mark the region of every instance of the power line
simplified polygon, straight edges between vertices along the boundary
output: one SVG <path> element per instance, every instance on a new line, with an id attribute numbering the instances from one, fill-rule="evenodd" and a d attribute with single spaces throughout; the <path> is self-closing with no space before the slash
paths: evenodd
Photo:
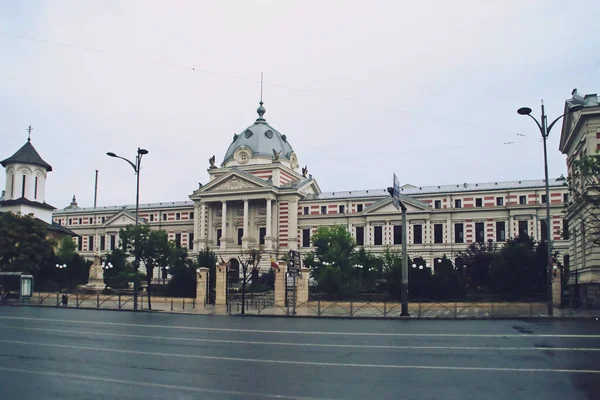
<path id="1" fill-rule="evenodd" d="M 227 74 L 195 67 L 194 66 L 162 61 L 115 52 L 85 47 L 77 45 L 4 32 L 0 32 L 0 35 L 11 38 L 25 40 L 67 48 L 81 51 L 109 56 L 114 56 L 157 65 L 197 72 L 253 83 L 261 83 L 261 81 L 251 78 Z M 405 108 L 383 104 L 377 104 L 370 101 L 356 99 L 349 97 L 299 88 L 282 84 L 265 82 L 266 85 L 306 94 L 330 98 L 354 103 L 380 107 L 416 116 L 421 116 L 442 121 L 450 122 L 455 124 L 464 125 L 487 130 L 495 131 L 499 129 L 473 122 L 461 120 L 441 115 L 432 114 L 431 112 L 420 112 Z"/>

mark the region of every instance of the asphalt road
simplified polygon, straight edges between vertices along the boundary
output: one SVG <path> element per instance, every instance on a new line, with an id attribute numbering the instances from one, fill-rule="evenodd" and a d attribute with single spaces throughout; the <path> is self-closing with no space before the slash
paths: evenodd
<path id="1" fill-rule="evenodd" d="M 426 320 L 400 321 L 207 316 L 155 313 L 143 313 L 5 306 L 0 308 L 0 399 L 235 399 L 258 398 L 431 399 L 571 399 L 600 399 L 600 321 L 575 321 L 571 320 L 530 322 L 514 320 L 447 321 Z"/>

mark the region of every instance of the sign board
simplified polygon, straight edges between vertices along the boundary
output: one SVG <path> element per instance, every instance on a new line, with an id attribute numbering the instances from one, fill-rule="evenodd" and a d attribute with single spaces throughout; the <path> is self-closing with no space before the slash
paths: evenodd
<path id="1" fill-rule="evenodd" d="M 288 271 L 291 272 L 296 272 L 300 270 L 301 266 L 301 259 L 299 251 L 291 250 L 289 252 Z"/>
<path id="2" fill-rule="evenodd" d="M 399 181 L 395 173 L 393 175 L 393 184 L 391 193 L 393 205 L 397 208 L 396 209 L 400 210 L 402 206 L 400 200 L 400 186 Z"/>

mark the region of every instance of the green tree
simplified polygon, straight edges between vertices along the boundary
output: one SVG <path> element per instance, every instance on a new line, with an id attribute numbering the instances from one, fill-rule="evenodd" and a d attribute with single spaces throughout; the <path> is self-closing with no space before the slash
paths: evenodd
<path id="1" fill-rule="evenodd" d="M 166 265 L 172 256 L 171 252 L 172 248 L 169 242 L 167 233 L 163 230 L 151 230 L 148 225 L 137 225 L 139 226 L 130 225 L 121 230 L 119 234 L 121 243 L 121 248 L 132 256 L 137 258 L 144 263 L 146 271 L 148 306 L 151 310 L 151 282 L 153 278 L 153 272 L 155 267 L 161 267 Z M 137 275 L 138 265 L 133 265 Z M 133 284 L 138 285 L 138 278 Z"/>
<path id="2" fill-rule="evenodd" d="M 349 296 L 359 291 L 359 287 L 356 268 L 354 266 L 356 262 L 355 241 L 344 225 L 338 225 L 326 227 L 319 227 L 312 238 L 312 243 L 315 249 L 311 254 L 304 258 L 305 264 L 312 269 L 312 275 L 316 280 L 319 289 L 327 294 L 331 300 L 335 295 Z"/>
<path id="3" fill-rule="evenodd" d="M 53 241 L 47 238 L 47 229 L 45 224 L 41 221 L 29 215 L 24 216 L 10 212 L 0 212 L 0 271 L 8 271 L 25 272 L 36 276 L 44 264 L 47 264 L 53 260 L 54 253 L 53 249 L 54 245 Z"/>
<path id="4" fill-rule="evenodd" d="M 490 239 L 487 243 L 479 242 L 471 243 L 464 251 L 459 252 L 457 256 L 462 260 L 458 270 L 462 273 L 467 290 L 472 293 L 479 293 L 489 291 L 490 285 L 490 270 L 492 261 L 497 252 L 497 247 Z"/>
<path id="5" fill-rule="evenodd" d="M 194 297 L 196 290 L 196 272 L 197 264 L 192 259 L 188 258 L 188 252 L 186 248 L 176 247 L 174 243 L 170 241 L 171 247 L 171 258 L 169 262 L 171 268 L 169 272 L 172 276 L 167 288 L 167 292 L 170 296 L 185 297 Z"/>
<path id="6" fill-rule="evenodd" d="M 108 287 L 116 289 L 123 289 L 127 288 L 129 282 L 135 282 L 135 274 L 133 268 L 127 261 L 128 254 L 119 248 L 115 248 L 111 253 L 106 256 L 105 262 L 111 264 L 113 268 L 105 269 L 103 273 L 104 278 L 104 282 Z"/>

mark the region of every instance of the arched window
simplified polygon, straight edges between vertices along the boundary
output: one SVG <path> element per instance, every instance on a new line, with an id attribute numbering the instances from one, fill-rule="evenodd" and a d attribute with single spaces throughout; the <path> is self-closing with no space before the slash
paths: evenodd
<path id="1" fill-rule="evenodd" d="M 37 199 L 38 191 L 38 176 L 36 176 L 35 179 L 34 195 L 34 199 Z"/>
<path id="2" fill-rule="evenodd" d="M 14 172 L 11 176 L 11 199 L 14 199 L 14 189 L 15 179 L 15 175 Z"/>
<path id="3" fill-rule="evenodd" d="M 25 198 L 26 190 L 26 176 L 25 173 L 22 177 L 22 190 L 21 197 Z"/>

